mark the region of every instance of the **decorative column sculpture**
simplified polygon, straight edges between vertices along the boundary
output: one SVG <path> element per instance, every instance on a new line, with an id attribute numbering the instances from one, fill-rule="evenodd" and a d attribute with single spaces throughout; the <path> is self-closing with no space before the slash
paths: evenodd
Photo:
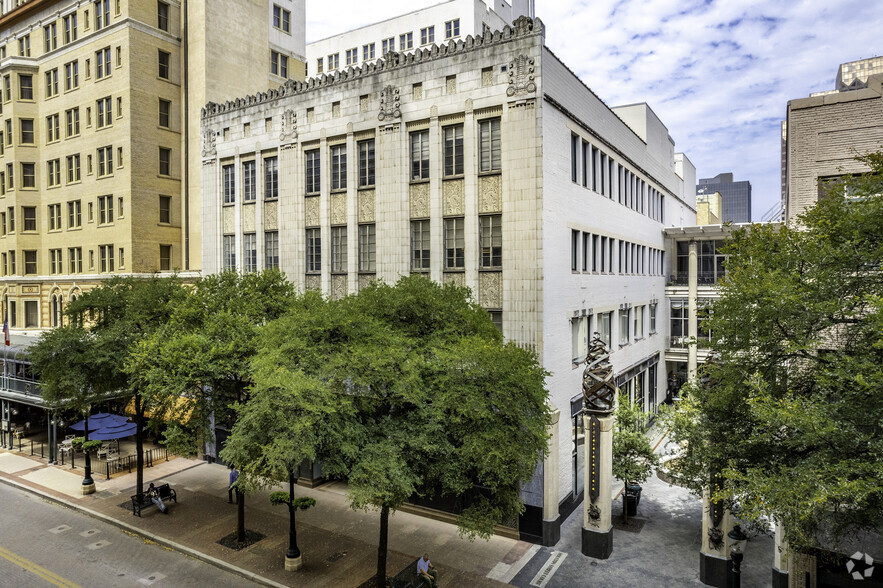
<path id="1" fill-rule="evenodd" d="M 728 588 L 730 579 L 730 541 L 727 535 L 728 531 L 733 528 L 732 515 L 720 501 L 711 501 L 711 489 L 707 488 L 703 491 L 702 502 L 703 509 L 702 526 L 702 541 L 700 555 L 700 581 L 704 584 L 718 588 Z M 721 482 L 720 478 L 712 481 L 712 489 Z"/>
<path id="2" fill-rule="evenodd" d="M 609 361 L 609 353 L 599 336 L 595 333 L 588 352 L 583 377 L 583 389 L 584 403 L 583 416 L 586 439 L 584 517 L 582 532 L 582 554 L 604 560 L 612 554 L 613 541 L 611 507 L 612 503 L 612 435 L 614 420 L 615 389 L 612 366 Z"/>

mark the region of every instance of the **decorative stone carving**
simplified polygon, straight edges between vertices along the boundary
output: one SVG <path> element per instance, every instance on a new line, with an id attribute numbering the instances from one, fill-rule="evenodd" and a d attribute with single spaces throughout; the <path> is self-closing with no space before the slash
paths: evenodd
<path id="1" fill-rule="evenodd" d="M 305 290 L 310 291 L 321 291 L 321 275 L 317 274 L 307 274 L 305 277 Z"/>
<path id="2" fill-rule="evenodd" d="M 478 188 L 479 210 L 480 213 L 502 212 L 502 175 L 490 175 L 488 176 L 480 176 Z"/>
<path id="3" fill-rule="evenodd" d="M 305 198 L 305 226 L 310 227 L 320 226 L 320 197 L 316 196 L 310 196 Z"/>
<path id="4" fill-rule="evenodd" d="M 446 79 L 446 94 L 450 95 L 451 94 L 455 94 L 457 86 L 456 81 L 456 76 L 448 76 Z"/>
<path id="5" fill-rule="evenodd" d="M 401 117 L 399 90 L 388 84 L 380 94 L 380 111 L 378 115 L 378 120 L 382 121 Z"/>
<path id="6" fill-rule="evenodd" d="M 466 98 L 464 106 L 465 114 L 468 115 L 473 113 L 473 102 L 472 98 Z"/>
<path id="7" fill-rule="evenodd" d="M 424 218 L 430 216 L 430 187 L 429 183 L 419 183 L 409 185 L 410 214 L 411 218 Z"/>
<path id="8" fill-rule="evenodd" d="M 235 232 L 234 212 L 234 208 L 230 206 L 223 208 L 223 234 L 231 234 Z"/>
<path id="9" fill-rule="evenodd" d="M 204 158 L 215 157 L 217 153 L 216 150 L 216 132 L 212 129 L 203 129 L 203 138 L 202 157 Z"/>
<path id="10" fill-rule="evenodd" d="M 443 284 L 451 283 L 459 287 L 465 287 L 465 274 L 462 272 L 453 272 L 449 273 L 443 273 Z"/>
<path id="11" fill-rule="evenodd" d="M 331 225 L 337 225 L 346 224 L 347 220 L 347 194 L 343 192 L 331 194 Z"/>
<path id="12" fill-rule="evenodd" d="M 370 285 L 376 278 L 376 274 L 359 274 L 358 279 L 358 287 L 360 291 Z"/>
<path id="13" fill-rule="evenodd" d="M 270 202 L 265 202 L 263 208 L 263 225 L 265 230 L 278 230 L 278 214 L 277 201 Z"/>
<path id="14" fill-rule="evenodd" d="M 479 275 L 479 303 L 482 307 L 491 309 L 502 308 L 502 272 L 481 272 Z"/>
<path id="15" fill-rule="evenodd" d="M 534 60 L 524 55 L 520 55 L 510 62 L 508 67 L 509 85 L 506 92 L 509 97 L 513 96 L 532 93 L 536 91 L 536 85 L 534 81 Z"/>
<path id="16" fill-rule="evenodd" d="M 609 352 L 597 334 L 591 342 L 586 361 L 586 365 L 583 375 L 583 393 L 586 412 L 608 416 L 614 408 L 616 389 L 613 378 L 613 369 L 609 359 Z"/>
<path id="17" fill-rule="evenodd" d="M 335 274 L 331 276 L 331 298 L 334 300 L 341 299 L 347 295 L 347 274 Z"/>
<path id="18" fill-rule="evenodd" d="M 282 116 L 281 132 L 280 137 L 280 142 L 296 142 L 298 137 L 297 130 L 297 115 L 292 109 L 286 109 Z"/>
<path id="19" fill-rule="evenodd" d="M 443 182 L 443 215 L 448 216 L 465 214 L 465 182 L 462 178 L 455 180 L 447 180 Z"/>
<path id="20" fill-rule="evenodd" d="M 256 213 L 255 204 L 243 205 L 241 212 L 241 221 L 243 232 L 250 233 L 256 231 Z"/>
<path id="21" fill-rule="evenodd" d="M 358 192 L 358 223 L 366 223 L 375 222 L 375 190 L 363 190 Z"/>

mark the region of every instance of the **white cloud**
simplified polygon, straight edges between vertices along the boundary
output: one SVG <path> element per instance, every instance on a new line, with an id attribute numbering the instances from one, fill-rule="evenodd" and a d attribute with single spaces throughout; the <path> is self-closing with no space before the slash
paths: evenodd
<path id="1" fill-rule="evenodd" d="M 701 178 L 732 170 L 737 180 L 750 180 L 754 190 L 753 215 L 757 219 L 780 199 L 780 122 L 784 117 L 788 100 L 832 88 L 839 63 L 869 57 L 883 52 L 879 32 L 883 27 L 883 13 L 878 2 L 862 0 L 821 1 L 817 0 L 599 0 L 576 2 L 537 0 L 536 12 L 546 25 L 546 43 L 607 105 L 648 102 L 668 127 L 678 150 L 687 153 Z M 333 3 L 306 0 L 308 42 L 430 5 L 432 1 L 383 0 L 365 11 L 363 2 L 340 0 Z"/>

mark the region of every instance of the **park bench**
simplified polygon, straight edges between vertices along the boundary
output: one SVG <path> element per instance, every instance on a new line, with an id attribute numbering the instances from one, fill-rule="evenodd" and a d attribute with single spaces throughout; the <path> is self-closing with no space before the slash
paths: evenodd
<path id="1" fill-rule="evenodd" d="M 139 502 L 139 497 L 137 494 L 131 496 L 133 515 L 141 516 L 141 510 L 148 507 L 156 506 L 151 500 L 146 492 L 141 495 L 141 499 Z M 168 483 L 156 486 L 160 499 L 164 502 L 168 501 L 170 499 L 177 503 L 176 492 Z"/>
<path id="2" fill-rule="evenodd" d="M 391 588 L 419 588 L 424 585 L 417 572 L 418 559 L 416 559 L 394 577 L 390 580 Z"/>

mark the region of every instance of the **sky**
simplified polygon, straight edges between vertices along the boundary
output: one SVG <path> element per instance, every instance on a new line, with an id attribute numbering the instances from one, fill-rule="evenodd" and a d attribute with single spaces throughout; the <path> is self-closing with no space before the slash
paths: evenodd
<path id="1" fill-rule="evenodd" d="M 732 171 L 735 181 L 750 180 L 753 192 L 752 215 L 756 221 L 781 201 L 780 121 L 784 120 L 788 101 L 814 92 L 833 89 L 838 64 L 883 54 L 883 2 L 879 0 L 617 0 L 572 1 L 566 0 L 536 0 L 536 14 L 546 26 L 545 44 L 609 106 L 647 102 L 667 127 L 678 152 L 685 152 L 697 169 L 697 179 Z M 363 0 L 306 0 L 306 38 L 309 42 L 438 3 L 438 0 L 384 0 L 366 5 Z"/>

